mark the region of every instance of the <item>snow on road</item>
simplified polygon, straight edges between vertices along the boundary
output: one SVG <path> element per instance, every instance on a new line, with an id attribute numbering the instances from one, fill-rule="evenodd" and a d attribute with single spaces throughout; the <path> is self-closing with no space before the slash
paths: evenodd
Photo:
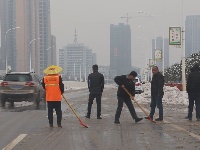
<path id="1" fill-rule="evenodd" d="M 188 95 L 186 91 L 181 91 L 176 87 L 174 87 L 164 86 L 164 92 L 163 103 L 168 104 L 177 104 L 188 105 Z M 144 89 L 144 93 L 135 95 L 135 99 L 140 103 L 148 103 L 150 102 L 151 92 L 151 87 L 150 83 L 147 83 L 143 85 Z M 86 82 L 70 81 L 63 81 L 63 82 L 65 85 L 65 90 L 77 90 L 87 88 L 87 84 Z M 105 85 L 105 88 L 117 88 L 117 86 L 113 85 Z"/>
<path id="2" fill-rule="evenodd" d="M 181 91 L 176 87 L 174 87 L 164 86 L 164 90 L 163 103 L 168 104 L 179 104 L 188 105 L 188 95 L 186 91 Z M 145 103 L 150 102 L 151 92 L 151 87 L 150 83 L 147 83 L 143 85 L 144 89 L 144 93 L 140 94 L 137 94 L 136 97 L 135 97 L 138 102 L 142 102 Z"/>
<path id="3" fill-rule="evenodd" d="M 65 91 L 68 90 L 77 90 L 87 88 L 87 83 L 85 82 L 71 81 L 63 81 L 65 87 Z"/>

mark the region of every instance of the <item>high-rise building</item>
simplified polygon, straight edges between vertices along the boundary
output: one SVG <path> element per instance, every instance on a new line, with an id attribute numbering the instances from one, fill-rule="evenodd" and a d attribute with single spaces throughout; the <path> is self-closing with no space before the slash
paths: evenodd
<path id="1" fill-rule="evenodd" d="M 57 59 L 56 54 L 56 37 L 52 35 L 51 36 L 51 50 L 50 48 L 51 52 L 51 63 L 52 65 L 56 65 L 57 64 L 57 60 L 56 57 Z"/>
<path id="2" fill-rule="evenodd" d="M 193 16 L 188 16 L 186 17 L 185 26 L 185 56 L 189 58 L 192 53 L 196 53 L 200 52 L 200 15 L 191 15 Z"/>
<path id="3" fill-rule="evenodd" d="M 96 53 L 92 53 L 92 65 L 93 65 L 97 64 L 97 60 Z"/>
<path id="4" fill-rule="evenodd" d="M 157 50 L 161 50 L 163 53 L 163 37 L 156 37 L 156 48 L 155 45 L 155 39 L 152 40 L 152 58 L 154 61 L 155 57 L 155 49 Z M 164 69 L 167 69 L 169 66 L 169 40 L 170 39 L 166 38 L 164 40 Z M 157 62 L 156 60 L 156 64 L 161 72 L 163 69 L 163 62 L 162 60 L 158 60 Z"/>
<path id="5" fill-rule="evenodd" d="M 39 58 L 40 58 L 39 63 L 40 63 L 38 72 L 39 70 L 40 75 L 43 75 L 43 70 L 50 65 L 51 65 L 51 50 L 49 49 L 53 48 L 51 46 L 51 28 L 50 11 L 50 0 L 39 0 L 39 38 L 41 39 L 40 42 L 39 47 L 40 45 L 39 54 L 40 55 Z"/>
<path id="6" fill-rule="evenodd" d="M 128 24 L 126 25 L 122 23 L 117 24 L 119 25 L 115 25 L 111 24 L 110 27 L 110 69 L 112 70 L 110 70 L 113 74 L 117 74 L 118 75 L 130 73 L 131 69 L 131 30 L 129 25 Z"/>
<path id="7" fill-rule="evenodd" d="M 38 39 L 38 10 L 38 1 L 16 0 L 1 0 L 0 3 L 0 7 L 1 13 L 0 11 L 1 19 L 1 38 L 3 62 L 4 62 L 2 70 L 6 68 L 6 63 L 7 61 L 7 66 L 10 66 L 12 71 L 29 71 L 30 69 L 30 62 L 32 62 L 31 68 L 35 68 L 37 65 L 33 62 L 37 62 L 36 59 L 37 59 L 36 55 L 38 50 L 38 41 L 33 39 Z"/>
<path id="8" fill-rule="evenodd" d="M 60 64 L 58 64 L 62 67 L 64 63 L 64 70 L 63 74 L 69 79 L 82 80 L 86 79 L 89 73 L 92 72 L 92 67 L 93 63 L 92 54 L 92 49 L 90 49 L 87 45 L 86 47 L 83 43 L 79 43 L 78 44 L 76 32 L 75 34 L 75 38 L 74 42 L 67 45 L 64 49 L 59 51 L 59 60 Z M 64 59 L 63 56 L 60 55 L 64 55 Z"/>
<path id="9" fill-rule="evenodd" d="M 63 69 L 64 69 L 65 59 L 65 54 L 66 50 L 64 49 L 59 49 L 59 66 Z M 63 75 L 63 72 L 62 73 Z"/>
<path id="10" fill-rule="evenodd" d="M 80 79 L 80 78 L 83 79 L 88 76 L 88 75 L 92 70 L 92 50 L 88 47 L 86 46 L 82 43 L 70 43 L 72 44 L 68 44 L 66 48 L 64 68 L 64 74 L 71 77 L 72 78 L 81 80 Z"/>

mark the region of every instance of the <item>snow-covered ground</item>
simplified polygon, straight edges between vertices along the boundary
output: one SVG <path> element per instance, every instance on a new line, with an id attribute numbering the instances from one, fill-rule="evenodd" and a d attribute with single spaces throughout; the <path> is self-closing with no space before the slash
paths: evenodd
<path id="1" fill-rule="evenodd" d="M 164 92 L 163 103 L 168 104 L 179 104 L 188 105 L 188 93 L 187 95 L 186 91 L 181 91 L 176 87 L 174 87 L 164 86 Z M 150 102 L 151 91 L 151 87 L 150 83 L 147 83 L 143 85 L 144 89 L 144 93 L 140 94 L 137 94 L 136 97 L 135 97 L 138 102 Z"/>
<path id="2" fill-rule="evenodd" d="M 72 81 L 63 81 L 63 82 L 65 86 L 65 90 L 76 90 L 81 89 L 88 88 L 87 83 L 88 82 L 84 82 Z M 104 87 L 107 88 L 116 88 L 116 86 L 114 85 L 108 85 L 106 83 Z"/>
<path id="3" fill-rule="evenodd" d="M 65 86 L 65 90 L 75 90 L 87 88 L 87 83 L 85 82 L 71 81 L 63 81 L 63 82 Z"/>

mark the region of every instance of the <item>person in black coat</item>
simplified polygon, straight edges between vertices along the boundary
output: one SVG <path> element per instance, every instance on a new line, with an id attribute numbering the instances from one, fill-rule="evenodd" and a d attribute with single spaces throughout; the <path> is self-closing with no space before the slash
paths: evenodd
<path id="1" fill-rule="evenodd" d="M 120 122 L 119 120 L 123 106 L 124 101 L 130 112 L 132 117 L 135 121 L 136 123 L 142 120 L 144 118 L 138 118 L 133 105 L 130 97 L 126 92 L 124 89 L 125 87 L 134 97 L 135 95 L 135 85 L 134 81 L 137 74 L 135 71 L 133 71 L 128 75 L 115 76 L 114 81 L 119 85 L 118 88 L 117 95 L 118 101 L 118 105 L 115 116 L 115 120 L 114 122 L 115 124 L 119 124 Z"/>
<path id="2" fill-rule="evenodd" d="M 155 65 L 152 69 L 153 77 L 151 83 L 151 103 L 150 105 L 151 109 L 149 117 L 145 117 L 145 119 L 149 119 L 150 116 L 153 120 L 153 118 L 155 111 L 156 105 L 159 110 L 159 118 L 155 119 L 155 121 L 162 121 L 163 119 L 163 107 L 162 100 L 164 93 L 163 89 L 164 85 L 164 77 L 159 71 L 158 67 L 156 66 Z"/>
<path id="3" fill-rule="evenodd" d="M 191 70 L 191 72 L 188 77 L 187 82 L 186 89 L 188 94 L 189 100 L 189 107 L 188 114 L 187 118 L 190 120 L 192 120 L 192 115 L 194 103 L 195 100 L 196 110 L 196 117 L 199 122 L 200 120 L 200 69 L 198 64 L 195 64 Z"/>
<path id="4" fill-rule="evenodd" d="M 101 100 L 102 94 L 104 87 L 104 78 L 103 74 L 99 73 L 98 70 L 98 65 L 93 65 L 93 73 L 89 74 L 88 79 L 88 88 L 90 93 L 89 96 L 87 112 L 86 118 L 90 119 L 91 110 L 94 98 L 96 98 L 97 106 L 97 119 L 102 119 L 101 116 Z"/>

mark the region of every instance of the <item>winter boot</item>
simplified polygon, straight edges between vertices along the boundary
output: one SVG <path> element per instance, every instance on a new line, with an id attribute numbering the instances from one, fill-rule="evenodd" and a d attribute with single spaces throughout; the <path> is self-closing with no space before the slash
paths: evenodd
<path id="1" fill-rule="evenodd" d="M 135 120 L 135 124 L 136 123 L 142 120 L 144 118 L 136 118 Z"/>
<path id="2" fill-rule="evenodd" d="M 87 114 L 85 117 L 89 119 L 90 119 L 90 115 Z"/>
<path id="3" fill-rule="evenodd" d="M 102 119 L 102 117 L 98 116 L 97 119 Z"/>
<path id="4" fill-rule="evenodd" d="M 163 121 L 163 117 L 158 117 L 160 118 L 155 119 L 155 121 Z"/>
<path id="5" fill-rule="evenodd" d="M 62 128 L 62 125 L 60 124 L 57 125 L 59 126 L 57 127 Z"/>
<path id="6" fill-rule="evenodd" d="M 120 121 L 119 120 L 115 120 L 114 123 L 116 124 L 120 124 Z"/>

